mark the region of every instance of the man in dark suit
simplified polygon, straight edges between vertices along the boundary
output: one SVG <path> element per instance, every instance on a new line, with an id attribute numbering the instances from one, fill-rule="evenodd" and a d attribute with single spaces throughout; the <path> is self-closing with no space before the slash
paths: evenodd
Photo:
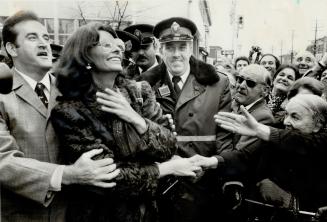
<path id="1" fill-rule="evenodd" d="M 274 118 L 269 108 L 266 103 L 265 98 L 268 94 L 270 90 L 271 79 L 269 75 L 269 72 L 262 67 L 255 64 L 253 64 L 243 68 L 238 76 L 236 76 L 236 91 L 234 97 L 236 105 L 236 109 L 241 105 L 242 105 L 255 117 L 258 122 L 268 125 L 274 123 Z M 251 159 L 250 157 L 257 151 L 258 147 L 260 147 L 261 141 L 257 138 L 245 136 L 239 136 L 235 135 L 233 141 L 235 145 L 235 151 L 229 152 L 224 152 L 220 155 L 224 158 L 220 161 L 221 164 L 224 160 L 229 165 L 237 164 L 234 158 L 240 157 L 244 161 Z M 243 154 L 242 156 L 236 155 L 234 154 L 239 152 Z M 233 111 L 238 113 L 238 110 Z"/>
<path id="2" fill-rule="evenodd" d="M 126 68 L 127 74 L 127 78 L 133 79 L 137 79 L 140 75 L 142 73 L 146 71 L 151 69 L 161 63 L 160 57 L 156 54 L 158 47 L 157 42 L 152 32 L 154 27 L 149 24 L 138 24 L 132 25 L 123 30 L 133 35 L 138 39 L 139 43 L 139 48 L 132 48 L 132 57 L 135 62 L 136 63 Z"/>
<path id="3" fill-rule="evenodd" d="M 191 157 L 198 154 L 209 159 L 214 166 L 218 162 L 216 157 L 222 150 L 231 149 L 231 134 L 227 133 L 216 125 L 213 120 L 213 116 L 219 111 L 230 110 L 231 97 L 229 90 L 229 84 L 227 76 L 221 74 L 217 74 L 214 67 L 198 60 L 192 56 L 193 48 L 193 39 L 197 29 L 196 25 L 191 21 L 185 18 L 175 17 L 161 21 L 153 29 L 154 36 L 158 38 L 161 44 L 160 52 L 162 56 L 163 63 L 146 72 L 141 74 L 141 78 L 148 81 L 155 91 L 157 99 L 165 113 L 169 113 L 173 115 L 175 123 L 179 148 L 177 152 L 177 157 Z M 219 202 L 218 195 L 219 183 L 215 170 L 210 170 L 199 174 L 197 180 L 182 179 L 178 179 L 179 181 L 171 190 L 172 195 L 170 200 L 165 200 L 159 208 L 162 217 L 162 221 L 212 221 L 217 215 L 217 211 Z"/>
<path id="4" fill-rule="evenodd" d="M 92 157 L 103 151 L 97 150 L 83 154 L 73 165 L 66 166 L 60 165 L 59 152 L 59 145 L 49 118 L 50 112 L 55 103 L 58 92 L 54 84 L 55 78 L 48 72 L 52 65 L 52 60 L 49 35 L 46 29 L 39 21 L 37 16 L 33 12 L 20 11 L 7 19 L 2 30 L 4 46 L 14 66 L 12 70 L 13 74 L 13 84 L 12 89 L 7 95 L 0 95 L 0 162 L 1 206 L 0 213 L 2 222 L 11 221 L 65 221 L 65 208 L 69 198 L 60 194 L 61 185 L 78 184 L 84 184 L 102 187 L 111 187 L 115 184 L 109 182 L 118 174 L 112 159 L 93 161 Z"/>

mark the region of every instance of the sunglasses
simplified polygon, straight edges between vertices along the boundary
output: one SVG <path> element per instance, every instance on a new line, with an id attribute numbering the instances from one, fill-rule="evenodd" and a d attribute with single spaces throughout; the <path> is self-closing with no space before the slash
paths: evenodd
<path id="1" fill-rule="evenodd" d="M 243 81 L 245 81 L 247 86 L 250 88 L 254 88 L 258 83 L 252 80 L 246 79 L 244 79 L 244 78 L 240 76 L 236 76 L 236 81 L 238 84 L 242 84 Z"/>

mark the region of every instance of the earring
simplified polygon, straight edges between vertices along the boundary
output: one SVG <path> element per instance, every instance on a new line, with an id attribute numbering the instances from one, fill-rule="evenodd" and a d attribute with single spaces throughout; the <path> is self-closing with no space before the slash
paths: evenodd
<path id="1" fill-rule="evenodd" d="M 86 67 L 87 70 L 90 70 L 92 68 L 90 64 L 88 63 Z"/>

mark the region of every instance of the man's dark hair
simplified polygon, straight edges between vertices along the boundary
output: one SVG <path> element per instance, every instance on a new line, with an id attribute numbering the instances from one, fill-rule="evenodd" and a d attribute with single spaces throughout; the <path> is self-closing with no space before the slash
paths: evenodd
<path id="1" fill-rule="evenodd" d="M 16 41 L 18 33 L 14 30 L 14 27 L 15 25 L 24 21 L 29 21 L 29 20 L 41 22 L 36 14 L 30 11 L 20 11 L 18 12 L 17 12 L 13 15 L 9 17 L 5 20 L 3 28 L 2 33 L 3 44 L 5 48 L 10 59 L 11 59 L 11 57 L 6 48 L 6 47 L 7 42 L 10 42 L 16 44 Z"/>
<path id="2" fill-rule="evenodd" d="M 268 53 L 263 55 L 262 56 L 259 61 L 259 65 L 260 64 L 262 59 L 266 56 L 270 56 L 274 58 L 275 59 L 276 69 L 277 70 L 281 64 L 279 60 L 275 55 Z"/>
<path id="3" fill-rule="evenodd" d="M 245 56 L 240 56 L 236 58 L 234 64 L 235 70 L 237 68 L 236 65 L 237 67 L 237 62 L 241 60 L 246 61 L 248 64 L 249 66 L 250 62 L 249 59 Z"/>

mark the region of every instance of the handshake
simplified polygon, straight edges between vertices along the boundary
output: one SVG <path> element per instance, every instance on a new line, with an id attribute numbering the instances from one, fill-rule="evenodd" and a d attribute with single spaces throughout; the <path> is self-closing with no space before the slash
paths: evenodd
<path id="1" fill-rule="evenodd" d="M 162 163 L 158 163 L 159 170 L 160 174 L 160 177 L 169 176 L 170 175 L 181 177 L 187 177 L 194 183 L 201 179 L 206 169 L 216 168 L 219 160 L 215 157 L 205 157 L 197 154 L 188 158 L 183 158 L 179 156 L 175 155 L 168 161 Z M 160 193 L 165 194 L 178 184 L 179 180 L 174 177 L 167 177 L 165 183 L 164 190 Z"/>
<path id="2" fill-rule="evenodd" d="M 216 168 L 218 163 L 218 159 L 214 157 L 206 157 L 199 155 L 195 155 L 191 157 L 187 158 L 183 158 L 175 155 L 168 161 L 161 163 L 158 164 L 160 175 L 162 177 L 168 175 L 194 177 L 192 178 L 197 179 L 203 175 L 203 170 L 212 168 Z"/>

